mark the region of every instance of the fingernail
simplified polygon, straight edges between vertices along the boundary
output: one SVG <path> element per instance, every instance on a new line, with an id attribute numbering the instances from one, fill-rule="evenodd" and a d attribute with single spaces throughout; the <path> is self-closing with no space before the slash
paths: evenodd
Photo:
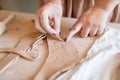
<path id="1" fill-rule="evenodd" d="M 67 40 L 67 38 L 64 38 L 64 42 L 68 41 Z"/>
<path id="2" fill-rule="evenodd" d="M 54 32 L 53 35 L 56 35 Z"/>
<path id="3" fill-rule="evenodd" d="M 73 29 L 71 28 L 68 30 L 71 31 Z"/>
<path id="4" fill-rule="evenodd" d="M 61 36 L 61 32 L 59 32 L 59 36 Z"/>
<path id="5" fill-rule="evenodd" d="M 30 20 L 34 23 L 36 21 L 32 20 Z"/>

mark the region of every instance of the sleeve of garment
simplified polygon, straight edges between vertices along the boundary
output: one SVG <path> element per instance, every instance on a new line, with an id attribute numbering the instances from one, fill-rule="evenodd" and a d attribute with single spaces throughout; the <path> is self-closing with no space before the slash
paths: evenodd
<path id="1" fill-rule="evenodd" d="M 63 10 L 63 16 L 66 17 L 77 18 L 82 15 L 85 11 L 93 6 L 94 6 L 95 2 L 95 0 L 61 0 L 61 2 Z M 118 4 L 114 9 L 111 14 L 108 21 L 113 22 L 118 22 L 118 20 L 120 12 L 120 4 Z M 39 0 L 41 5 L 45 4 L 44 1 L 46 0 Z"/>
<path id="2" fill-rule="evenodd" d="M 118 22 L 120 14 L 120 4 L 118 4 L 115 8 L 112 14 L 111 13 L 112 16 L 110 22 Z"/>
<path id="3" fill-rule="evenodd" d="M 93 6 L 94 6 L 95 2 L 95 0 L 62 0 L 63 12 L 63 16 L 66 17 L 78 18 L 80 16 L 87 10 Z M 113 22 L 118 22 L 118 20 L 120 12 L 120 4 L 118 4 L 114 9 L 111 14 L 108 21 Z"/>

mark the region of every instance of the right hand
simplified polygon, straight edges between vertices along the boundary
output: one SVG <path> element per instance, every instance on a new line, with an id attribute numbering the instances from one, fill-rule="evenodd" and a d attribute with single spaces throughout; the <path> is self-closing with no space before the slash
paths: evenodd
<path id="1" fill-rule="evenodd" d="M 35 20 L 35 26 L 39 31 L 43 33 L 47 33 L 51 35 L 59 35 L 60 31 L 60 25 L 62 14 L 62 6 L 60 4 L 48 3 L 44 5 L 44 6 L 37 10 Z M 50 23 L 51 22 L 53 23 Z"/>
<path id="2" fill-rule="evenodd" d="M 82 38 L 90 36 L 91 37 L 95 36 L 99 36 L 103 34 L 105 30 L 107 22 L 110 12 L 108 12 L 108 11 L 101 8 L 102 7 L 95 6 L 91 8 L 82 14 L 80 17 L 70 30 L 65 39 L 65 41 L 69 41 L 72 37 L 73 36 L 77 33 L 80 33 L 80 37 L 84 37 Z"/>

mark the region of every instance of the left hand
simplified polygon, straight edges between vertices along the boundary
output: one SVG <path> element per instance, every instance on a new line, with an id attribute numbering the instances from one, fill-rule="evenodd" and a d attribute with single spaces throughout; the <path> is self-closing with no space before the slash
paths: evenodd
<path id="1" fill-rule="evenodd" d="M 70 30 L 68 34 L 65 39 L 65 41 L 66 41 L 70 40 L 72 36 L 79 32 L 80 32 L 80 36 L 82 37 L 93 36 L 100 35 L 104 32 L 105 28 L 109 13 L 105 10 L 99 7 L 95 7 L 94 5 L 94 7 L 88 10 L 81 16 L 80 17 Z"/>

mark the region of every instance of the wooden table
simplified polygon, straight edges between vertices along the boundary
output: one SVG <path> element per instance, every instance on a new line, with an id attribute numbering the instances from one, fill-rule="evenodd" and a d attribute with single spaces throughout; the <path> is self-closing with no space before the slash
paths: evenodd
<path id="1" fill-rule="evenodd" d="M 21 37 L 29 33 L 36 32 L 38 32 L 37 31 L 34 26 L 34 23 L 32 21 L 34 18 L 35 17 L 34 14 L 25 13 L 15 12 L 16 16 L 16 18 L 10 22 L 7 26 L 7 29 L 5 33 L 1 36 L 0 37 L 0 48 L 13 47 L 15 46 Z M 22 58 L 21 58 L 16 62 L 5 70 L 1 75 L 0 73 L 0 80 L 33 80 L 35 76 L 38 72 L 42 66 L 42 65 L 45 60 L 48 53 L 46 49 L 46 44 L 44 41 L 45 45 L 41 45 L 41 52 L 42 54 L 39 60 L 35 61 L 28 61 Z M 79 36 L 78 34 L 71 39 L 73 40 L 71 40 L 79 52 L 80 58 L 85 57 L 87 52 L 97 37 L 95 37 L 89 38 L 91 37 L 85 38 L 79 38 Z M 72 26 L 76 20 L 77 19 L 66 18 L 62 18 L 62 24 L 61 22 L 62 29 L 62 34 L 65 35 L 68 31 L 69 28 L 72 27 Z M 12 12 L 6 11 L 0 11 L 0 22 Z M 107 25 L 109 25 L 118 29 L 120 29 L 120 24 L 111 23 Z M 1 60 L 9 54 L 3 53 L 1 53 L 0 56 L 0 60 Z"/>

